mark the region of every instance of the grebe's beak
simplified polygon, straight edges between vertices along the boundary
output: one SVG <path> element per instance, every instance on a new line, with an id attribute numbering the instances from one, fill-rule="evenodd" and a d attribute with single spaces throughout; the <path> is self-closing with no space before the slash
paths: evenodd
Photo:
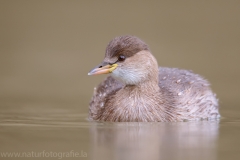
<path id="1" fill-rule="evenodd" d="M 97 67 L 92 70 L 87 74 L 89 75 L 93 75 L 106 74 L 110 73 L 115 69 L 116 69 L 118 65 L 116 63 L 114 64 L 108 64 L 104 66 L 101 65 L 100 67 Z"/>

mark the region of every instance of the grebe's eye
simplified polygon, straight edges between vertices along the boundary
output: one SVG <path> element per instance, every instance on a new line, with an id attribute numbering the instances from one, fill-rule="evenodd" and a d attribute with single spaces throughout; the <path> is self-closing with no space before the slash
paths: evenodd
<path id="1" fill-rule="evenodd" d="M 118 58 L 118 61 L 124 61 L 125 60 L 125 56 L 124 55 L 120 55 Z"/>

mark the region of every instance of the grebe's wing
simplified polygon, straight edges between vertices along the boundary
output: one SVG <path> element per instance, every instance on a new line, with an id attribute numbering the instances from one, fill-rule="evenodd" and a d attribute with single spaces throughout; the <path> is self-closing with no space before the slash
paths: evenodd
<path id="1" fill-rule="evenodd" d="M 210 85 L 208 81 L 199 75 L 192 72 L 188 70 L 183 70 L 175 68 L 171 68 L 159 67 L 159 86 L 162 94 L 168 102 L 168 106 L 178 114 L 178 117 L 182 117 L 182 119 L 194 120 L 198 118 L 219 118 L 218 105 L 218 101 L 215 95 L 210 88 Z"/>

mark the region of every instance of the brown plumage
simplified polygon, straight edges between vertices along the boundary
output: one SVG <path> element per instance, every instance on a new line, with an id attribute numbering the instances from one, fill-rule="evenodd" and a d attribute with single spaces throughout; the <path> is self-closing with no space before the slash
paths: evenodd
<path id="1" fill-rule="evenodd" d="M 218 109 L 218 101 L 215 95 L 211 90 L 207 81 L 200 76 L 189 71 L 175 68 L 170 68 L 158 67 L 157 61 L 151 53 L 146 43 L 134 36 L 121 36 L 114 39 L 108 44 L 103 62 L 89 73 L 89 75 L 108 73 L 112 73 L 96 88 L 94 88 L 94 94 L 90 103 L 89 110 L 89 120 L 123 122 L 169 122 L 190 120 L 215 119 L 220 117 Z"/>

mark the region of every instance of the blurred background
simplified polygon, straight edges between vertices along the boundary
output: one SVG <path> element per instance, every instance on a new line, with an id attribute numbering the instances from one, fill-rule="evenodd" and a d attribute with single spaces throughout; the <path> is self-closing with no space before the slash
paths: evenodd
<path id="1" fill-rule="evenodd" d="M 236 106 L 240 104 L 239 94 L 240 66 L 239 62 L 240 54 L 240 1 L 234 1 L 123 1 L 115 2 L 111 1 L 45 0 L 0 0 L 0 80 L 0 93 L 1 107 L 8 105 L 12 106 L 15 102 L 19 106 L 37 104 L 54 105 L 65 108 L 74 108 L 81 112 L 88 112 L 88 103 L 91 97 L 93 89 L 105 76 L 87 76 L 88 71 L 102 61 L 107 43 L 116 36 L 128 34 L 138 36 L 148 44 L 158 61 L 160 66 L 174 67 L 192 70 L 208 79 L 220 100 L 221 109 L 230 106 Z"/>
<path id="2" fill-rule="evenodd" d="M 137 36 L 146 42 L 157 59 L 160 66 L 173 67 L 191 70 L 201 75 L 210 81 L 213 90 L 219 99 L 220 107 L 220 112 L 223 118 L 239 118 L 240 104 L 239 92 L 240 88 L 240 66 L 239 62 L 240 54 L 240 1 L 230 0 L 192 1 L 188 0 L 160 1 L 92 1 L 70 0 L 0 0 L 0 112 L 1 128 L 0 133 L 1 145 L 0 149 L 4 151 L 39 150 L 61 150 L 67 147 L 71 150 L 77 148 L 91 150 L 90 141 L 95 138 L 89 137 L 88 124 L 85 124 L 88 111 L 88 104 L 93 92 L 93 88 L 101 82 L 107 75 L 87 76 L 88 71 L 101 62 L 105 53 L 105 48 L 109 41 L 117 36 L 130 34 Z M 220 139 L 218 139 L 218 124 L 202 131 L 207 133 L 212 128 L 216 131 L 208 133 L 215 135 L 210 140 L 217 140 L 212 149 L 220 151 L 219 157 L 223 159 L 230 155 L 235 159 L 239 159 L 239 123 L 225 119 L 221 124 Z M 204 148 L 216 158 L 215 152 L 209 149 L 209 139 L 202 140 L 205 135 L 199 137 L 195 144 L 198 156 L 188 150 L 194 157 L 201 157 Z M 57 130 L 36 127 L 20 128 L 2 127 L 7 124 L 12 125 L 30 126 L 28 124 L 48 125 L 52 123 L 62 125 Z M 160 124 L 166 127 L 166 135 L 174 135 L 178 140 L 181 134 L 186 135 L 186 130 L 190 124 L 186 123 L 186 127 L 180 128 L 177 133 L 174 124 L 170 131 L 167 124 Z M 98 132 L 110 137 L 108 130 L 100 130 L 93 128 L 96 142 L 100 138 Z M 80 130 L 60 128 L 66 126 L 84 126 Z M 173 145 L 166 142 L 170 147 L 168 156 L 172 153 L 172 148 L 177 142 L 173 140 Z M 192 145 L 186 144 L 179 140 L 179 146 L 186 146 L 192 149 Z M 129 128 L 127 128 L 120 137 L 129 136 Z M 159 131 L 163 133 L 163 126 L 154 134 L 158 139 Z M 111 142 L 106 138 L 103 144 L 107 144 Z M 108 152 L 122 155 L 120 146 L 120 152 Z M 164 136 L 162 139 L 175 139 Z M 197 146 L 204 142 L 203 148 Z M 126 142 L 120 138 L 119 143 Z M 113 133 L 118 133 L 113 127 Z M 202 128 L 200 124 L 195 128 Z M 99 146 L 95 143 L 93 148 Z M 145 133 L 146 129 L 140 128 Z M 175 148 L 176 153 L 180 148 Z M 140 149 L 135 152 L 141 153 Z M 180 155 L 187 155 L 179 152 Z M 79 120 L 80 115 L 84 115 Z M 21 146 L 25 143 L 25 148 Z M 158 153 L 157 144 L 156 153 Z M 163 148 L 167 145 L 163 144 Z"/>

